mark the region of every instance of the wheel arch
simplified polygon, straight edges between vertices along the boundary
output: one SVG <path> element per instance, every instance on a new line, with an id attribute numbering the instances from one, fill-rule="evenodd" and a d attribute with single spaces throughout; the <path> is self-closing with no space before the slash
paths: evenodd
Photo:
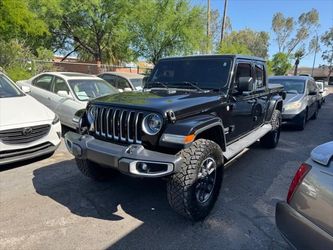
<path id="1" fill-rule="evenodd" d="M 269 101 L 268 106 L 265 121 L 269 122 L 271 120 L 274 110 L 280 110 L 281 114 L 283 110 L 283 100 L 281 96 L 275 96 Z"/>

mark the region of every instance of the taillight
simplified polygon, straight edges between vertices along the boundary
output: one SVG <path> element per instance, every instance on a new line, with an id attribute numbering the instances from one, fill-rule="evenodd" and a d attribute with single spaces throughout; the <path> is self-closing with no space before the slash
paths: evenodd
<path id="1" fill-rule="evenodd" d="M 289 204 L 293 195 L 295 192 L 297 188 L 304 178 L 306 174 L 310 171 L 311 167 L 310 165 L 303 163 L 299 168 L 296 173 L 290 185 L 287 197 L 287 203 Z"/>

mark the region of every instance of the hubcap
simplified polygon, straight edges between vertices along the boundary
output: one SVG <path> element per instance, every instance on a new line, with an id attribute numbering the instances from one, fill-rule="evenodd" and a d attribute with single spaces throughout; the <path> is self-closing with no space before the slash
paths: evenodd
<path id="1" fill-rule="evenodd" d="M 196 198 L 200 203 L 203 203 L 207 201 L 211 196 L 215 185 L 216 175 L 216 163 L 214 159 L 210 157 L 209 157 L 202 162 L 198 175 L 197 185 L 195 190 Z"/>

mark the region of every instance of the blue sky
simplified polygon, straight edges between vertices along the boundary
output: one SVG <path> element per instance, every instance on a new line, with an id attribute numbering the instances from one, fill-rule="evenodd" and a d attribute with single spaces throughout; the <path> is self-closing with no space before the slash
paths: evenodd
<path id="1" fill-rule="evenodd" d="M 267 31 L 270 35 L 270 39 L 269 54 L 270 56 L 277 52 L 278 48 L 274 39 L 274 35 L 271 29 L 271 22 L 273 14 L 277 12 L 281 12 L 286 16 L 294 17 L 296 20 L 301 13 L 310 11 L 313 7 L 318 10 L 320 19 L 320 26 L 318 30 L 318 35 L 322 34 L 331 27 L 333 27 L 333 0 L 229 0 L 228 3 L 227 14 L 231 20 L 233 30 L 238 30 L 246 28 L 250 28 L 257 31 Z M 222 17 L 224 2 L 224 0 L 211 0 L 211 9 L 218 9 Z M 311 67 L 313 62 L 313 54 L 308 56 L 301 61 L 301 66 L 307 66 Z M 206 6 L 208 0 L 191 0 L 192 4 Z M 321 52 L 318 53 L 316 60 L 316 66 L 323 63 L 321 59 Z"/>

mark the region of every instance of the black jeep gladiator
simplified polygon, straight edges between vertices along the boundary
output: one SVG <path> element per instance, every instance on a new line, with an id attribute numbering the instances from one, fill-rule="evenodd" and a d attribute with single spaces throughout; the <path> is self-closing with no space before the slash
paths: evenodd
<path id="1" fill-rule="evenodd" d="M 265 62 L 260 58 L 236 55 L 210 55 L 170 58 L 166 58 L 159 61 L 146 81 L 142 92 L 126 92 L 102 97 L 89 101 L 86 111 L 80 112 L 79 133 L 69 132 L 65 135 L 65 142 L 69 150 L 75 157 L 78 168 L 83 174 L 96 180 L 107 179 L 116 172 L 121 172 L 132 176 L 154 178 L 164 177 L 167 181 L 167 194 L 170 205 L 177 213 L 194 220 L 199 220 L 208 215 L 218 196 L 222 181 L 224 164 L 259 139 L 262 145 L 268 148 L 274 148 L 279 140 L 281 119 L 283 87 L 278 85 L 268 87 Z"/>

